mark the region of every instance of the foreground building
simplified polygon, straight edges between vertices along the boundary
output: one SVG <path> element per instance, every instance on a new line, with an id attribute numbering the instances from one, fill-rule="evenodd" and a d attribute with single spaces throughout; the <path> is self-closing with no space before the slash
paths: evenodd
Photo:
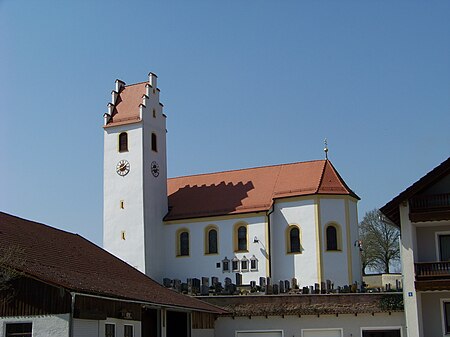
<path id="1" fill-rule="evenodd" d="M 382 212 L 401 229 L 401 251 L 405 312 L 408 337 L 429 336 L 445 336 L 450 335 L 450 157 L 448 159 L 413 184 L 381 208 Z"/>
<path id="2" fill-rule="evenodd" d="M 196 299 L 179 294 L 164 287 L 112 255 L 78 235 L 66 232 L 0 212 L 0 337 L 22 336 L 27 337 L 116 337 L 165 336 L 170 337 L 213 336 L 215 316 L 225 311 Z"/>

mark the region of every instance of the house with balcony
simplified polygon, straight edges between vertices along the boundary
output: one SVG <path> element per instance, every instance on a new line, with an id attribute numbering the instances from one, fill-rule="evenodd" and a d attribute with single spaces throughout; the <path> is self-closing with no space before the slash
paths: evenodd
<path id="1" fill-rule="evenodd" d="M 382 213 L 401 228 L 401 251 L 404 297 L 405 312 L 408 337 L 429 336 L 450 336 L 450 157 L 409 187 L 381 208 Z"/>

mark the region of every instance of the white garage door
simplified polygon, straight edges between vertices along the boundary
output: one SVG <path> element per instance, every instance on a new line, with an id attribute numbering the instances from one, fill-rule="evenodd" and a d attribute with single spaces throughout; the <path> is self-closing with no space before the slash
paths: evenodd
<path id="1" fill-rule="evenodd" d="M 303 330 L 303 332 L 302 337 L 342 337 L 342 331 L 339 329 L 327 329 L 325 330 Z"/>
<path id="2" fill-rule="evenodd" d="M 245 332 L 238 332 L 236 333 L 236 337 L 281 337 L 282 335 L 282 331 L 247 331 Z"/>

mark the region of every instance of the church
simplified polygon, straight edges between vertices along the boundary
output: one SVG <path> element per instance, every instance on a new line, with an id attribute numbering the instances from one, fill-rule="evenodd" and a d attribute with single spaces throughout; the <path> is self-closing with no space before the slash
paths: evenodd
<path id="1" fill-rule="evenodd" d="M 104 243 L 105 249 L 159 282 L 166 278 L 176 279 L 216 277 L 222 281 L 227 277 L 235 280 L 238 273 L 243 285 L 269 276 L 273 281 L 296 279 L 300 287 L 330 281 L 336 286 L 361 284 L 361 269 L 359 255 L 357 205 L 359 198 L 347 185 L 329 160 L 319 160 L 171 178 L 167 179 L 166 146 L 166 121 L 155 74 L 150 73 L 148 81 L 129 85 L 118 79 L 107 111 L 104 115 Z"/>

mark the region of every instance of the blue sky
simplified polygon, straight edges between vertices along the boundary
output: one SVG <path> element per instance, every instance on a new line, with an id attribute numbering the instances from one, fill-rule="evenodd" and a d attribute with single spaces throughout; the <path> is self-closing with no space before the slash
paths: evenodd
<path id="1" fill-rule="evenodd" d="M 206 1 L 38 1 L 0 0 L 0 135 L 2 163 L 0 167 L 0 210 L 83 235 L 98 244 L 102 244 L 102 214 L 103 116 L 117 77 L 129 83 L 145 81 L 150 70 L 156 73 L 168 121 L 168 154 L 169 176 L 175 176 L 324 158 L 323 139 L 328 138 L 330 159 L 351 188 L 360 196 L 359 215 L 382 205 L 448 157 L 450 152 L 450 1 L 444 1 Z"/>

